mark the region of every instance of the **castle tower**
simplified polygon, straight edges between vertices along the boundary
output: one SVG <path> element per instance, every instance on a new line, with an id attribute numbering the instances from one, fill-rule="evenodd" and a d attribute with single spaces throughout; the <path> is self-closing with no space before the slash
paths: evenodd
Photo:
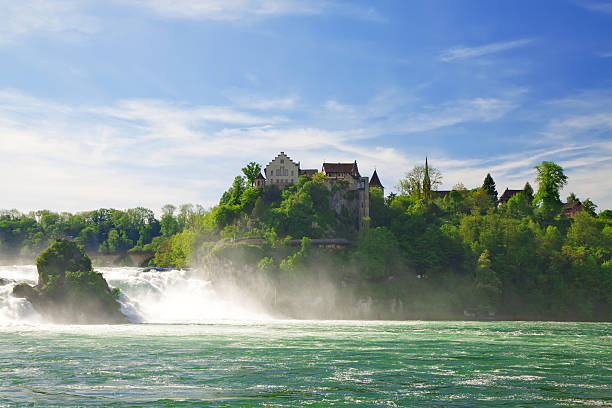
<path id="1" fill-rule="evenodd" d="M 261 173 L 260 171 L 258 175 L 255 179 L 254 182 L 254 186 L 257 188 L 263 188 L 265 185 L 265 179 Z"/>
<path id="2" fill-rule="evenodd" d="M 382 184 L 381 183 L 376 170 L 374 170 L 374 173 L 373 173 L 369 183 L 369 188 L 374 188 L 372 187 L 379 188 L 383 193 L 383 198 L 384 196 L 384 188 Z"/>

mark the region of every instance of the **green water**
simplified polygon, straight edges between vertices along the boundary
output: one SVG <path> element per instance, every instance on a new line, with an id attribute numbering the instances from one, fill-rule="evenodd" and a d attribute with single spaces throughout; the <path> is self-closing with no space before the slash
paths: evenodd
<path id="1" fill-rule="evenodd" d="M 612 323 L 499 322 L 268 322 L 197 325 L 53 326 L 37 325 L 0 327 L 0 405 L 37 406 L 428 406 L 612 406 Z"/>

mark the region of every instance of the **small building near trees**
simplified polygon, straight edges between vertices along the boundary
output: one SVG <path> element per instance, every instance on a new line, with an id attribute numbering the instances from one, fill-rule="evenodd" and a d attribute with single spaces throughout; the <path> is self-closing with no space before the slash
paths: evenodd
<path id="1" fill-rule="evenodd" d="M 564 215 L 568 217 L 572 218 L 579 212 L 583 211 L 584 209 L 580 201 L 576 201 L 572 202 L 566 203 L 563 206 L 562 213 L 559 215 Z"/>
<path id="2" fill-rule="evenodd" d="M 506 188 L 502 195 L 499 197 L 497 205 L 499 207 L 506 204 L 512 197 L 519 193 L 523 192 L 525 190 L 518 190 L 510 189 Z"/>

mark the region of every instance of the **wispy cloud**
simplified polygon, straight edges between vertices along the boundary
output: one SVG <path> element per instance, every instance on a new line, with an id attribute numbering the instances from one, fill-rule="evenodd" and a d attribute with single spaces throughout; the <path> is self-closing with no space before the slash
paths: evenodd
<path id="1" fill-rule="evenodd" d="M 323 106 L 330 114 L 330 119 L 334 120 L 341 114 L 344 123 L 352 123 L 354 127 L 366 127 L 379 129 L 383 133 L 415 133 L 433 130 L 468 122 L 489 122 L 500 119 L 519 106 L 519 99 L 527 90 L 520 89 L 495 97 L 479 97 L 450 101 L 437 105 L 425 104 L 417 99 L 413 99 L 387 91 L 376 96 L 365 105 L 353 105 L 343 104 L 335 100 L 328 100 Z"/>
<path id="2" fill-rule="evenodd" d="M 457 125 L 470 121 L 487 122 L 504 116 L 520 103 L 515 97 L 483 97 L 451 102 L 436 106 L 427 106 L 398 91 L 383 92 L 364 105 L 347 105 L 331 100 L 318 109 L 296 106 L 300 111 L 279 108 L 275 103 L 263 104 L 261 109 L 245 108 L 239 103 L 222 106 L 195 105 L 161 100 L 139 99 L 121 100 L 105 106 L 66 105 L 9 90 L 0 92 L 0 173 L 13 175 L 3 186 L 3 206 L 32 209 L 42 206 L 73 211 L 102 206 L 124 207 L 142 205 L 156 209 L 168 202 L 196 202 L 211 206 L 245 163 L 253 160 L 265 164 L 280 150 L 287 151 L 306 168 L 318 168 L 323 160 L 344 161 L 358 160 L 361 172 L 367 175 L 376 167 L 386 187 L 391 190 L 403 174 L 422 160 L 421 153 L 387 143 L 384 135 L 393 132 L 400 134 L 415 133 Z M 606 192 L 609 182 L 602 169 L 612 172 L 612 143 L 605 141 L 564 142 L 561 146 L 555 140 L 536 148 L 532 146 L 509 154 L 500 152 L 481 157 L 460 156 L 440 146 L 431 152 L 433 164 L 445 173 L 445 189 L 460 181 L 469 187 L 479 186 L 487 172 L 491 172 L 502 191 L 505 186 L 519 188 L 528 180 L 533 183 L 533 166 L 544 160 L 554 160 L 565 166 L 571 181 L 567 189 L 585 197 L 588 193 L 595 202 L 605 207 L 612 205 Z M 549 119 L 551 125 L 558 123 L 589 132 L 588 124 L 595 127 L 610 126 L 603 115 L 597 122 L 562 116 Z M 597 191 L 587 190 L 572 180 L 589 169 L 598 171 L 600 187 Z M 573 100 L 585 100 L 578 97 L 555 103 L 557 109 Z M 269 101 L 286 99 L 280 96 Z"/>
<path id="3" fill-rule="evenodd" d="M 12 44 L 27 36 L 36 35 L 60 35 L 68 39 L 78 39 L 98 31 L 100 27 L 95 18 L 85 15 L 80 9 L 82 5 L 88 1 L 79 2 L 64 0 L 49 1 L 45 0 L 0 0 L 0 45 Z"/>
<path id="4" fill-rule="evenodd" d="M 602 58 L 612 58 L 612 52 L 605 52 L 598 54 L 599 57 Z"/>
<path id="5" fill-rule="evenodd" d="M 497 42 L 475 47 L 459 46 L 451 48 L 445 51 L 440 55 L 439 60 L 445 62 L 449 62 L 462 59 L 473 58 L 518 48 L 523 47 L 534 41 L 533 39 L 528 38 L 504 42 Z"/>
<path id="6" fill-rule="evenodd" d="M 588 1 L 579 3 L 581 5 L 586 8 L 591 10 L 594 11 L 600 12 L 612 15 L 612 2 L 608 1 Z"/>
<path id="7" fill-rule="evenodd" d="M 364 8 L 349 2 L 318 0 L 301 1 L 297 0 L 137 0 L 132 4 L 150 11 L 162 17 L 195 20 L 229 21 L 233 22 L 256 18 L 284 16 L 336 14 L 359 19 L 380 22 L 385 20 L 374 8 Z"/>
<path id="8" fill-rule="evenodd" d="M 18 43 L 24 39 L 33 36 L 46 36 L 50 35 L 60 37 L 64 40 L 80 40 L 104 30 L 108 22 L 90 12 L 93 8 L 110 4 L 120 11 L 128 9 L 144 14 L 154 15 L 159 18 L 204 21 L 215 21 L 235 23 L 243 21 L 252 21 L 267 18 L 290 16 L 313 16 L 334 15 L 375 22 L 386 21 L 374 8 L 367 8 L 345 1 L 311 0 L 307 1 L 291 0 L 135 0 L 131 1 L 111 0 L 0 0 L 0 46 Z"/>

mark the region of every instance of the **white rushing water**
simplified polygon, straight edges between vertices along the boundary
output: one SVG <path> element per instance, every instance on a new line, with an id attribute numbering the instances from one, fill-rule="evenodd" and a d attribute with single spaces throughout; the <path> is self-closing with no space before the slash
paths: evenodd
<path id="1" fill-rule="evenodd" d="M 241 294 L 224 291 L 221 295 L 210 282 L 198 277 L 196 272 L 178 270 L 145 272 L 142 268 L 94 268 L 101 272 L 111 287 L 119 287 L 121 291 L 120 301 L 123 312 L 132 323 L 203 323 L 223 321 L 250 320 L 264 320 L 268 317 L 263 313 L 258 311 L 255 303 L 248 303 Z M 0 266 L 0 325 L 29 322 L 36 324 L 44 321 L 26 299 L 18 299 L 11 296 L 13 287 L 18 283 L 25 282 L 32 285 L 36 284 L 38 278 L 35 266 Z"/>

